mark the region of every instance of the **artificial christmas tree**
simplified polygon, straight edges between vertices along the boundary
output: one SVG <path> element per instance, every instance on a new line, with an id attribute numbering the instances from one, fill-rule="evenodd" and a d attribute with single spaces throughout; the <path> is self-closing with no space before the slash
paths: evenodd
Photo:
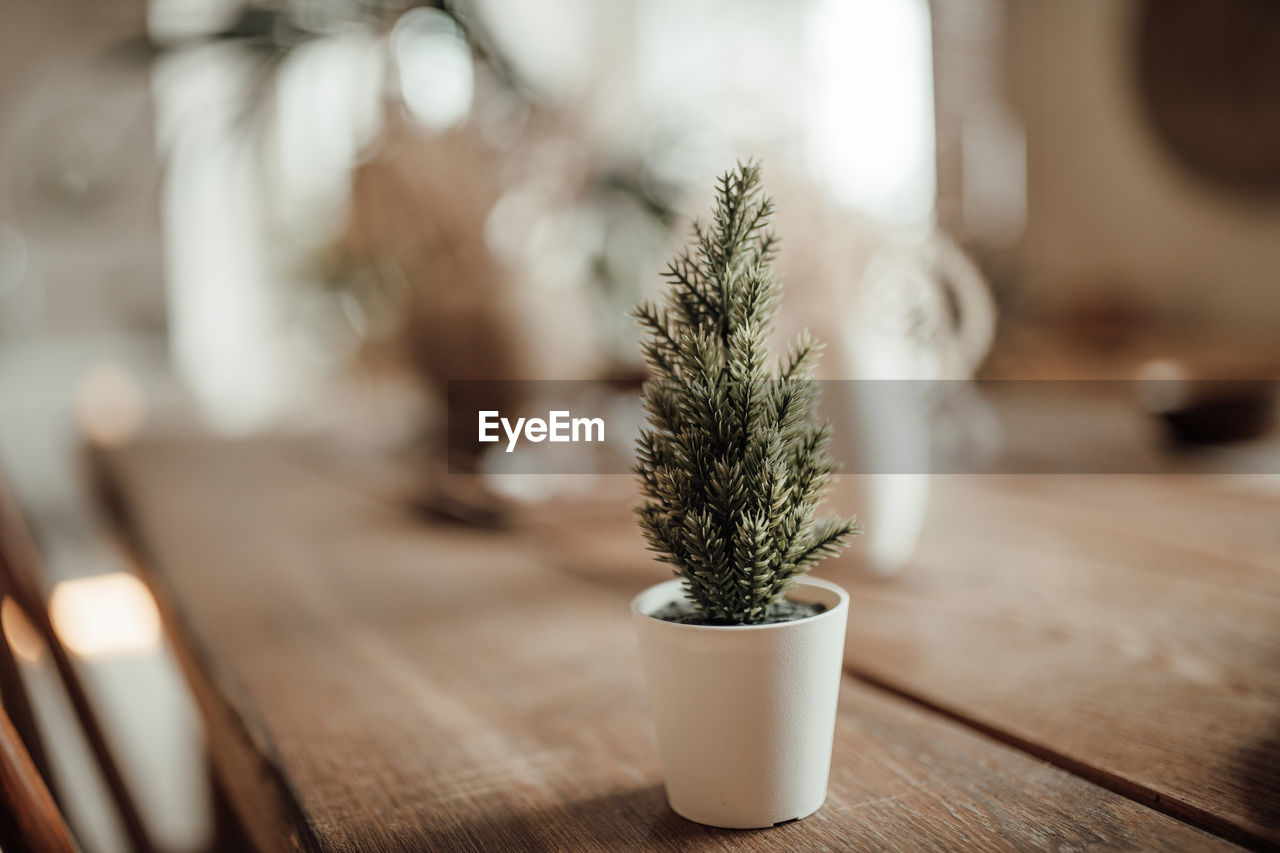
<path id="1" fill-rule="evenodd" d="M 765 827 L 808 816 L 825 800 L 841 674 L 849 595 L 834 584 L 802 577 L 821 558 L 834 554 L 857 529 L 853 519 L 814 520 L 834 468 L 828 454 L 831 426 L 816 422 L 812 370 L 821 347 L 804 334 L 771 371 L 767 342 L 777 304 L 778 287 L 769 265 L 778 242 L 769 225 L 774 206 L 761 189 L 758 165 L 746 164 L 720 178 L 712 226 L 694 225 L 695 246 L 679 255 L 667 269 L 668 289 L 664 305 L 644 304 L 635 313 L 648 332 L 643 348 L 653 374 L 643 390 L 650 425 L 639 436 L 636 468 L 645 500 L 636 510 L 651 548 L 680 576 L 643 592 L 632 604 L 670 803 L 675 812 L 698 822 L 733 828 Z"/>

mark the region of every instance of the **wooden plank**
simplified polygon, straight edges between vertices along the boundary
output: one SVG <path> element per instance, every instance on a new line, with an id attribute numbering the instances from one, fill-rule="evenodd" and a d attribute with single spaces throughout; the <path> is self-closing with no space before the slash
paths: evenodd
<path id="1" fill-rule="evenodd" d="M 819 572 L 848 586 L 855 593 L 846 660 L 851 671 L 1168 813 L 1258 846 L 1275 843 L 1280 726 L 1276 665 L 1279 659 L 1276 499 L 1213 476 L 937 476 L 929 520 L 915 563 L 897 580 L 879 581 L 860 575 L 854 558 L 829 562 Z M 603 530 L 566 524 L 554 534 L 573 542 L 562 562 L 572 573 L 608 584 L 636 584 L 655 573 L 641 543 L 618 522 Z"/>
<path id="2" fill-rule="evenodd" d="M 1267 553 L 1274 528 L 1263 529 L 1264 512 L 1275 518 L 1276 507 L 1207 497 L 1202 487 L 1182 489 L 1175 478 L 938 478 L 918 557 L 898 580 L 876 582 L 839 568 L 834 573 L 855 595 L 845 660 L 853 671 L 1154 807 L 1250 845 L 1280 846 L 1280 598 L 1277 594 L 1276 552 Z M 1170 522 L 1162 537 L 1155 513 L 1163 513 Z M 1183 525 L 1197 518 L 1195 532 Z"/>
<path id="3" fill-rule="evenodd" d="M 820 572 L 851 587 L 873 610 L 855 612 L 847 658 L 851 671 L 944 712 L 1159 809 L 1253 845 L 1271 843 L 1269 809 L 1258 822 L 1249 816 L 1254 804 L 1275 804 L 1274 734 L 1267 731 L 1267 719 L 1280 719 L 1273 691 L 1276 655 L 1250 653 L 1275 646 L 1278 632 L 1267 629 L 1274 617 L 1265 603 L 1211 650 L 1235 670 L 1222 689 L 1234 696 L 1221 720 L 1206 719 L 1213 730 L 1226 729 L 1225 737 L 1198 740 L 1199 719 L 1190 730 L 1139 749 L 1134 743 L 1113 763 L 1059 746 L 1074 721 L 1083 729 L 1097 725 L 1096 713 L 1073 715 L 1077 703 L 1099 704 L 1094 692 L 1111 689 L 1105 680 L 1089 687 L 1094 667 L 1100 675 L 1119 667 L 1145 668 L 1142 658 L 1118 664 L 1107 640 L 1075 645 L 1069 652 L 1079 656 L 1068 681 L 1059 684 L 1052 670 L 1044 672 L 1021 706 L 982 694 L 987 681 L 968 675 L 979 655 L 969 653 L 968 635 L 985 635 L 997 661 L 1001 654 L 1060 654 L 1025 627 L 1060 598 L 1081 618 L 1113 622 L 1132 651 L 1148 642 L 1167 651 L 1154 653 L 1158 664 L 1141 678 L 1120 677 L 1126 691 L 1145 683 L 1156 695 L 1166 690 L 1194 714 L 1205 676 L 1204 662 L 1178 650 L 1197 641 L 1197 617 L 1183 618 L 1179 609 L 1197 601 L 1194 584 L 1213 587 L 1203 607 L 1226 607 L 1221 624 L 1234 620 L 1230 589 L 1243 601 L 1280 595 L 1280 530 L 1274 523 L 1279 496 L 1260 476 L 1111 475 L 935 477 L 937 491 L 918 564 L 901 581 L 881 582 L 860 575 L 855 558 L 828 562 Z M 539 525 L 547 542 L 561 541 L 559 568 L 597 583 L 629 589 L 660 576 L 627 518 Z M 958 542 L 993 560 L 1008 544 L 1015 578 L 958 577 L 957 584 L 940 586 L 919 574 L 950 563 Z M 918 651 L 913 627 L 930 615 L 914 613 L 920 608 L 951 607 L 954 622 L 922 644 L 937 643 L 952 652 L 943 665 L 948 678 L 912 673 Z M 1040 584 L 1034 565 L 1046 549 L 1087 591 L 1047 588 L 1028 598 L 1025 583 Z M 1034 737 L 1007 718 L 1013 712 L 1043 723 L 1041 704 L 1053 704 L 1061 729 L 1046 727 Z M 1134 593 L 1116 601 L 1089 585 L 1098 573 Z M 1181 601 L 1147 597 L 1145 589 L 1159 590 L 1169 577 L 1180 579 Z M 1189 801 L 1182 791 L 1196 787 L 1201 760 L 1218 769 L 1205 778 L 1210 788 Z M 968 684 L 972 704 L 951 702 L 951 684 Z M 1147 723 L 1141 711 L 1120 730 L 1124 739 Z M 1171 780 L 1143 769 L 1153 760 L 1158 768 L 1181 767 Z M 956 517 L 954 506 L 969 507 L 984 518 Z M 973 616 L 996 623 L 971 629 L 965 620 Z M 1123 704 L 1107 712 L 1121 717 L 1136 710 Z M 1026 513 L 1039 513 L 1040 526 L 1027 526 Z M 1087 540 L 1091 559 L 1083 560 L 1079 539 Z M 1013 537 L 999 532 L 1001 519 L 1013 527 Z M 1218 787 L 1223 775 L 1238 779 L 1224 790 Z M 913 646 L 910 656 L 891 653 L 904 644 Z M 1164 673 L 1160 658 L 1167 653 L 1173 672 Z M 847 496 L 837 487 L 837 501 L 848 511 Z M 973 713 L 973 706 L 991 706 L 992 715 Z M 1244 688 L 1256 669 L 1261 681 Z M 991 615 L 1001 611 L 1010 625 Z M 1143 618 L 1128 619 L 1128 608 Z"/>
<path id="4" fill-rule="evenodd" d="M 1030 501 L 1045 507 L 1065 524 L 1082 524 L 1117 543 L 1118 548 L 1177 546 L 1195 551 L 1213 565 L 1213 575 L 1227 585 L 1238 584 L 1257 593 L 1280 594 L 1280 490 L 1248 487 L 1278 480 L 1273 474 L 1242 477 L 1163 475 L 1104 477 L 1063 475 L 1048 477 L 1041 476 L 973 477 L 955 481 L 963 486 L 982 490 L 993 502 Z M 1165 567 L 1171 570 L 1197 568 L 1194 561 L 1181 560 Z"/>
<path id="5" fill-rule="evenodd" d="M 527 534 L 487 534 L 463 528 L 424 526 L 377 499 L 318 475 L 270 444 L 155 441 L 98 455 L 98 465 L 143 559 L 212 728 L 215 756 L 232 796 L 263 849 L 382 850 L 463 849 L 958 849 L 1016 849 L 1078 846 L 1183 850 L 1229 845 L 877 689 L 849 679 L 843 690 L 830 800 L 811 819 L 763 832 L 715 831 L 678 819 L 664 804 L 626 605 L 628 589 L 583 581 L 557 569 L 545 544 Z"/>

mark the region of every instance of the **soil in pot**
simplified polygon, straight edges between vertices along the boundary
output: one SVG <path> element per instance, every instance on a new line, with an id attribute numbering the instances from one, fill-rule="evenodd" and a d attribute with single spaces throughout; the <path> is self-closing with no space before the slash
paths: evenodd
<path id="1" fill-rule="evenodd" d="M 706 626 L 727 626 L 735 624 L 720 620 L 709 619 L 694 607 L 693 603 L 683 599 L 668 604 L 652 613 L 652 617 L 665 621 L 683 624 Z M 795 621 L 817 615 L 827 610 L 825 605 L 818 603 L 806 603 L 783 599 L 770 606 L 763 621 L 755 624 L 771 624 Z"/>

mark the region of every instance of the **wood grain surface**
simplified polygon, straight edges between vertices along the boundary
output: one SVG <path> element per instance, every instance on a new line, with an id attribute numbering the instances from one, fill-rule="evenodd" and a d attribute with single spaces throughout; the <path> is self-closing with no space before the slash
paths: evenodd
<path id="1" fill-rule="evenodd" d="M 1050 763 L 910 698 L 850 676 L 843 687 L 829 801 L 818 814 L 801 822 L 758 832 L 710 830 L 676 817 L 665 805 L 626 604 L 629 595 L 663 576 L 635 550 L 624 516 L 604 510 L 590 523 L 537 524 L 503 534 L 424 524 L 370 486 L 307 462 L 316 456 L 276 442 L 152 441 L 96 454 L 96 469 L 118 523 L 153 586 L 208 721 L 217 769 L 257 843 L 263 850 L 714 849 L 950 850 L 955 849 L 1216 849 L 1230 844 Z M 1008 700 L 1021 680 L 1026 696 L 1010 708 L 1043 713 L 1034 700 L 1050 676 L 1116 685 L 1115 672 L 1092 673 L 1097 653 L 1124 653 L 1128 633 L 1104 623 L 1114 612 L 1072 615 L 1090 642 L 1021 649 L 1024 662 L 1003 680 L 983 674 L 1019 658 L 1014 646 L 993 660 L 964 653 L 996 654 L 981 631 L 975 641 L 944 629 L 988 593 L 983 609 L 1016 626 L 1035 623 L 1034 612 L 1017 617 L 1015 593 L 973 587 L 943 605 L 927 598 L 923 571 L 898 594 L 862 592 L 855 603 L 850 661 L 885 660 L 868 674 L 887 683 L 891 665 L 925 672 L 959 696 Z M 1206 720 L 1218 720 L 1218 693 L 1205 693 L 1216 704 L 1201 713 L 1141 708 L 1155 742 L 1187 723 L 1170 753 L 1206 736 L 1212 746 L 1244 743 L 1244 736 L 1206 733 Z M 1073 730 L 1067 710 L 1050 718 L 1067 746 L 1115 740 L 1095 722 L 1123 715 L 1084 716 Z M 1152 685 L 1203 660 L 1193 648 L 1149 675 Z M 1144 602 L 1139 626 L 1173 618 L 1163 602 Z M 1250 720 L 1247 695 L 1225 710 L 1224 726 Z M 1213 786 L 1233 756 L 1222 755 L 1204 769 Z M 1255 613 L 1234 599 L 1220 604 L 1247 608 L 1240 636 L 1255 628 Z M 1052 588 L 1031 602 L 1058 613 Z M 936 675 L 940 657 L 958 667 L 947 679 Z M 1236 687 L 1260 651 L 1229 677 Z M 1231 811 L 1230 826 L 1262 828 Z M 1187 752 L 1187 769 L 1210 752 Z M 959 650 L 952 655 L 931 648 L 940 642 Z M 975 683 L 961 693 L 965 672 Z"/>
<path id="2" fill-rule="evenodd" d="M 1136 800 L 1250 846 L 1280 847 L 1280 524 L 1280 484 L 1271 476 L 947 476 L 935 477 L 922 541 L 911 564 L 896 579 L 878 580 L 860 571 L 856 544 L 850 557 L 828 562 L 818 572 L 846 586 L 853 594 L 845 666 L 852 673 Z M 547 543 L 564 542 L 561 564 L 573 573 L 607 584 L 632 586 L 651 573 L 650 561 L 625 521 L 565 522 L 545 534 Z M 853 509 L 838 488 L 839 509 Z"/>
<path id="3" fill-rule="evenodd" d="M 894 581 L 874 582 L 836 571 L 862 605 L 850 622 L 846 662 L 853 671 L 1147 804 L 1252 846 L 1280 846 L 1280 526 L 1276 524 L 1279 501 L 1214 486 L 1211 478 L 1151 477 L 1014 477 L 936 477 L 927 531 L 913 565 Z"/>

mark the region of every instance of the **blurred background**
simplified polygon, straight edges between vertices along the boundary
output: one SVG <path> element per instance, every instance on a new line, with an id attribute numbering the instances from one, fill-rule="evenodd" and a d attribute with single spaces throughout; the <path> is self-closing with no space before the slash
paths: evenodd
<path id="1" fill-rule="evenodd" d="M 196 851 L 230 844 L 205 766 L 198 715 L 162 636 L 154 602 L 99 531 L 79 461 L 84 444 L 114 445 L 156 429 L 236 434 L 315 429 L 387 448 L 422 448 L 427 472 L 447 424 L 443 383 L 463 379 L 604 379 L 631 388 L 642 376 L 629 307 L 658 288 L 661 267 L 709 200 L 713 179 L 739 159 L 758 157 L 780 208 L 785 331 L 808 325 L 829 341 L 828 378 L 1274 378 L 1280 342 L 1280 6 L 1268 0 L 642 0 L 459 0 L 445 3 L 195 0 L 0 0 L 0 464 L 39 538 L 54 627 L 75 658 L 159 848 Z M 58 796 L 88 850 L 130 849 L 38 637 L 7 598 L 2 622 L 38 716 Z M 492 521 L 492 495 L 440 495 L 424 474 L 424 506 Z M 908 506 L 896 541 L 885 544 L 888 569 L 910 549 L 920 485 L 882 484 Z"/>

